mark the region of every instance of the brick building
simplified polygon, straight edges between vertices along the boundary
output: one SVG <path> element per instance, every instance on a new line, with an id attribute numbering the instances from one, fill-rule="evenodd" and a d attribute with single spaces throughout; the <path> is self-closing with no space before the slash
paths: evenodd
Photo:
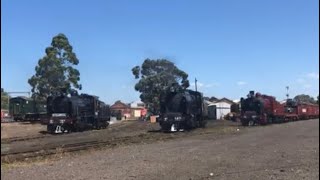
<path id="1" fill-rule="evenodd" d="M 131 109 L 129 105 L 124 103 L 119 100 L 117 101 L 112 105 L 111 104 L 110 110 L 111 108 L 111 113 L 115 113 L 114 114 L 120 113 L 121 115 L 121 117 L 130 118 L 131 116 Z"/>

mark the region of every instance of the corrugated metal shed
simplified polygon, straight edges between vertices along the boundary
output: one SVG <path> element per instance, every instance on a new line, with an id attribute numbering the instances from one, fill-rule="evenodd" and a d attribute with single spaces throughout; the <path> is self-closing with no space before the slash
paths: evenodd
<path id="1" fill-rule="evenodd" d="M 226 115 L 231 112 L 231 105 L 235 103 L 233 101 L 228 99 L 229 98 L 223 98 L 218 100 L 214 102 L 213 102 L 208 105 L 209 107 L 211 106 L 215 107 L 210 109 L 217 111 L 214 113 L 213 111 L 211 114 L 216 116 L 216 119 L 223 119 L 225 115 Z"/>

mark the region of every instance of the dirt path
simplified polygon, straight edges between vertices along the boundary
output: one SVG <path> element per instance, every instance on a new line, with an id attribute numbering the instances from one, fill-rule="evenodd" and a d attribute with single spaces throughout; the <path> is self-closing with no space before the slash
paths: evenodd
<path id="1" fill-rule="evenodd" d="M 10 123 L 1 123 L 1 141 L 2 139 L 13 138 L 22 138 L 28 136 L 39 136 L 42 134 L 39 132 L 45 132 L 46 130 L 46 126 L 42 125 L 39 123 L 20 122 L 14 122 Z"/>
<path id="2" fill-rule="evenodd" d="M 13 167 L 5 167 L 1 172 L 1 178 L 18 180 L 23 179 L 119 179 L 213 179 L 319 179 L 319 119 L 311 120 L 244 129 L 240 129 L 246 133 L 233 134 L 226 134 L 218 138 L 213 134 L 197 134 L 183 138 L 162 142 L 157 142 L 150 144 L 137 144 L 99 151 L 92 151 L 84 154 L 68 156 L 60 160 L 49 162 L 43 162 L 34 164 L 20 165 Z"/>

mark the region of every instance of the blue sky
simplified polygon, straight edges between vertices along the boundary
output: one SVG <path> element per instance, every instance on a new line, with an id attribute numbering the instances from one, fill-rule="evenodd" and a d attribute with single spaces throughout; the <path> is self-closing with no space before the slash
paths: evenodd
<path id="1" fill-rule="evenodd" d="M 315 96 L 319 95 L 319 5 L 317 0 L 189 0 L 89 0 L 57 0 L 53 1 L 35 0 L 1 0 L 1 87 L 8 91 L 30 91 L 31 87 L 26 81 L 35 73 L 34 69 L 39 59 L 43 57 L 45 48 L 50 45 L 53 36 L 63 32 L 68 38 L 80 62 L 78 66 L 81 76 L 82 92 L 93 94 L 98 96 L 107 103 L 112 103 L 119 99 L 128 102 L 139 99 L 139 94 L 133 89 L 136 81 L 131 73 L 131 68 L 136 65 L 140 65 L 145 58 L 166 58 L 172 61 L 181 69 L 189 73 L 189 79 L 192 83 L 196 76 L 199 88 L 207 96 L 226 97 L 232 99 L 238 99 L 247 94 L 249 90 L 255 90 L 265 94 L 270 94 L 281 100 L 285 98 L 286 91 L 285 86 L 290 85 L 290 96 L 303 93 Z"/>

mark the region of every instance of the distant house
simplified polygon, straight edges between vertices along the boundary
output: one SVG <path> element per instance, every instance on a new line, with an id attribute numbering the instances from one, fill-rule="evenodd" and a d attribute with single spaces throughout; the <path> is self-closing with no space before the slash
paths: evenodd
<path id="1" fill-rule="evenodd" d="M 211 113 L 211 119 L 223 119 L 225 115 L 226 115 L 231 112 L 231 106 L 235 103 L 231 100 L 226 98 L 222 98 L 222 99 L 219 100 L 219 99 L 209 104 L 208 111 L 209 116 Z"/>
<path id="2" fill-rule="evenodd" d="M 224 98 L 221 99 L 216 102 L 225 102 L 229 104 L 233 104 L 234 102 L 233 101 L 229 99 L 224 97 Z"/>
<path id="3" fill-rule="evenodd" d="M 219 100 L 219 99 L 213 96 L 209 99 L 209 101 L 214 102 Z"/>
<path id="4" fill-rule="evenodd" d="M 147 108 L 146 110 L 145 105 L 144 103 L 139 101 L 135 101 L 135 102 L 130 103 L 131 113 L 131 117 L 138 118 L 140 118 L 142 116 L 146 116 L 147 112 Z"/>
<path id="5" fill-rule="evenodd" d="M 216 118 L 216 108 L 213 103 L 213 102 L 208 100 L 204 100 L 205 108 L 207 105 L 207 109 L 204 110 L 207 110 L 207 114 L 209 119 L 211 120 L 215 120 Z"/>
<path id="6" fill-rule="evenodd" d="M 119 100 L 114 103 L 114 104 L 110 106 L 111 112 L 111 113 L 119 119 L 125 118 L 126 119 L 131 119 L 131 120 L 140 118 L 142 116 L 146 116 L 147 112 L 147 109 L 145 108 L 145 104 L 139 101 L 135 101 L 128 104 L 124 103 Z M 121 117 L 118 117 L 119 116 Z"/>
<path id="7" fill-rule="evenodd" d="M 240 100 L 238 99 L 232 101 L 235 103 L 238 104 L 240 103 Z"/>
<path id="8" fill-rule="evenodd" d="M 141 107 L 145 107 L 145 104 L 143 102 L 139 101 L 133 101 L 135 102 L 131 102 L 130 105 L 129 103 L 130 107 L 134 108 Z"/>
<path id="9" fill-rule="evenodd" d="M 121 117 L 130 118 L 131 116 L 131 109 L 129 105 L 124 103 L 119 100 L 114 103 L 114 104 L 110 106 L 110 109 L 112 114 L 116 114 L 120 113 L 121 115 Z"/>

